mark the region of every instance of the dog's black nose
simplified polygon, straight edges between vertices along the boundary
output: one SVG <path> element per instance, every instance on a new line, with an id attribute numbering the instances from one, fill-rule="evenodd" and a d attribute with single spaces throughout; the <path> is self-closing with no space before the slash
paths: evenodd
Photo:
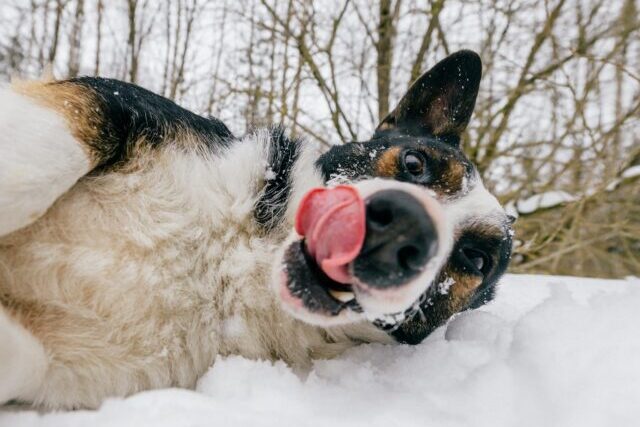
<path id="1" fill-rule="evenodd" d="M 354 262 L 354 275 L 365 285 L 380 288 L 384 288 L 402 285 L 418 275 L 429 260 L 437 252 L 438 244 L 436 227 L 423 205 L 411 195 L 403 191 L 395 190 L 386 190 L 376 193 L 366 201 L 366 236 L 362 250 Z"/>

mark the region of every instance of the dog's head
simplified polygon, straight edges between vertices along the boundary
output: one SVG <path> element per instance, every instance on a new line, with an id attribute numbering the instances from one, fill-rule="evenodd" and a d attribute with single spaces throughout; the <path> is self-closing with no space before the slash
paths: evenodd
<path id="1" fill-rule="evenodd" d="M 296 219 L 296 233 L 288 240 L 283 261 L 284 268 L 278 271 L 279 293 L 285 308 L 295 316 L 307 322 L 325 326 L 354 322 L 367 318 L 402 342 L 417 343 L 452 315 L 462 310 L 480 305 L 491 299 L 496 282 L 506 269 L 511 251 L 511 219 L 484 186 L 474 166 L 460 149 L 460 136 L 469 122 L 475 103 L 481 75 L 481 61 L 474 52 L 461 51 L 448 57 L 423 75 L 412 85 L 396 107 L 380 124 L 370 140 L 333 147 L 318 160 L 317 165 L 328 187 L 312 190 L 300 202 Z"/>

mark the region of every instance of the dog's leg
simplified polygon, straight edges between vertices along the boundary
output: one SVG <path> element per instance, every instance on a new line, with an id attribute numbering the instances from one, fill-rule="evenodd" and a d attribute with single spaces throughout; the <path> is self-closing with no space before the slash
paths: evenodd
<path id="1" fill-rule="evenodd" d="M 81 177 L 91 169 L 91 160 L 88 152 L 73 134 L 70 125 L 70 117 L 65 117 L 63 111 L 57 111 L 38 99 L 38 95 L 49 96 L 46 92 L 37 93 L 33 84 L 30 93 L 22 93 L 14 88 L 0 87 L 0 237 L 31 223 L 43 215 L 48 208 Z M 63 107 L 66 100 L 60 99 Z"/>
<path id="2" fill-rule="evenodd" d="M 15 399 L 31 401 L 34 397 L 44 377 L 47 366 L 47 357 L 43 347 L 37 339 L 23 327 L 8 316 L 0 305 L 0 405 L 10 400 Z"/>
<path id="3" fill-rule="evenodd" d="M 215 119 L 202 117 L 183 109 L 167 99 L 134 85 L 114 80 L 98 78 L 80 78 L 63 81 L 14 83 L 11 88 L 0 87 L 0 236 L 29 224 L 42 215 L 53 202 L 85 174 L 96 169 L 115 167 L 149 150 L 171 144 L 186 149 L 214 150 L 219 146 L 224 147 L 234 137 L 223 123 Z"/>

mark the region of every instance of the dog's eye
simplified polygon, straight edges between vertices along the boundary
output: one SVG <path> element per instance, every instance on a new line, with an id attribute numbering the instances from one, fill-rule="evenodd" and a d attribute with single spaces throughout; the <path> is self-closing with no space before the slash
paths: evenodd
<path id="1" fill-rule="evenodd" d="M 487 254 L 481 251 L 474 249 L 466 248 L 462 250 L 463 254 L 466 259 L 468 264 L 472 267 L 478 272 L 484 275 L 490 270 L 490 259 Z"/>
<path id="2" fill-rule="evenodd" d="M 415 176 L 420 176 L 424 174 L 426 169 L 426 163 L 424 157 L 420 152 L 410 151 L 405 154 L 404 159 L 404 165 L 409 173 Z"/>

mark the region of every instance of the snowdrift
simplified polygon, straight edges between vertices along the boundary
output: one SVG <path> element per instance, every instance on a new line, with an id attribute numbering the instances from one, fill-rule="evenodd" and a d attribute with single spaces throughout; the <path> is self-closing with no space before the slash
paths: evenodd
<path id="1" fill-rule="evenodd" d="M 496 300 L 482 309 L 460 314 L 418 346 L 363 345 L 334 360 L 318 361 L 310 373 L 302 376 L 281 363 L 256 362 L 238 358 L 220 359 L 201 380 L 196 391 L 169 389 L 141 393 L 126 399 L 110 399 L 97 411 L 40 414 L 30 410 L 3 409 L 0 413 L 0 426 L 155 426 L 356 426 L 624 426 L 639 425 L 640 410 L 640 278 L 618 281 L 530 275 L 509 275 L 504 278 Z"/>

